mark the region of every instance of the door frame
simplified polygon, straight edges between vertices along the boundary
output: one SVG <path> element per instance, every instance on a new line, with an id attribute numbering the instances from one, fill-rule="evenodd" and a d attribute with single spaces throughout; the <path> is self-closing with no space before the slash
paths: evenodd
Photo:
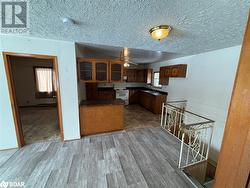
<path id="1" fill-rule="evenodd" d="M 248 20 L 245 31 L 244 39 L 243 41 L 235 80 L 226 122 L 223 139 L 219 156 L 216 170 L 214 188 L 231 187 L 249 187 L 250 173 L 249 171 L 250 167 L 250 121 L 249 117 L 250 105 L 249 107 L 250 99 L 250 75 L 249 77 L 250 69 L 250 52 L 249 54 L 250 46 L 250 11 L 249 13 Z"/>
<path id="2" fill-rule="evenodd" d="M 61 98 L 60 91 L 59 77 L 58 68 L 58 64 L 57 57 L 55 56 L 46 55 L 30 54 L 22 53 L 6 52 L 2 52 L 3 56 L 6 74 L 10 99 L 12 110 L 14 121 L 18 145 L 19 148 L 24 146 L 25 145 L 23 133 L 17 102 L 15 87 L 12 73 L 11 68 L 11 64 L 9 60 L 9 56 L 15 57 L 34 58 L 41 59 L 52 60 L 53 68 L 55 72 L 55 76 L 57 84 L 57 90 L 56 94 L 57 102 L 58 122 L 60 130 L 61 140 L 62 142 L 64 139 L 64 134 L 62 120 Z"/>

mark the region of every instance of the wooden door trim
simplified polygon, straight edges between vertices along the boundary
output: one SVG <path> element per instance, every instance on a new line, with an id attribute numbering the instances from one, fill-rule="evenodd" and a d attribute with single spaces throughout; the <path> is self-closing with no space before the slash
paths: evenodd
<path id="1" fill-rule="evenodd" d="M 232 95 L 225 128 L 224 134 L 215 177 L 215 181 L 214 188 L 229 187 L 249 187 L 248 183 L 250 164 L 250 123 L 249 114 L 250 108 L 249 104 L 250 100 L 250 57 L 250 13 L 249 16 L 241 51 L 240 58 Z"/>
<path id="2" fill-rule="evenodd" d="M 14 121 L 16 134 L 17 137 L 18 147 L 21 147 L 25 145 L 24 140 L 23 132 L 22 130 L 20 118 L 17 104 L 16 95 L 13 77 L 10 64 L 9 59 L 10 56 L 17 57 L 36 58 L 43 59 L 52 60 L 53 65 L 56 77 L 57 87 L 57 93 L 56 91 L 57 99 L 58 121 L 60 129 L 61 140 L 63 141 L 64 139 L 64 134 L 62 120 L 61 98 L 60 91 L 59 77 L 58 68 L 58 64 L 57 57 L 55 56 L 44 55 L 32 54 L 19 53 L 7 52 L 2 52 L 3 56 L 6 74 L 11 104 Z"/>

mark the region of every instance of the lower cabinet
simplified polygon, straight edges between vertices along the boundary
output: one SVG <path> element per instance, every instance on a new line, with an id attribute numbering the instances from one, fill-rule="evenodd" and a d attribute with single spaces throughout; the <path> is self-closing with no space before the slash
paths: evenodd
<path id="1" fill-rule="evenodd" d="M 148 110 L 156 114 L 160 114 L 161 112 L 162 107 L 162 103 L 166 102 L 167 95 L 162 94 L 156 95 L 151 94 L 142 90 L 131 89 L 133 90 L 129 90 L 129 104 L 139 104 Z"/>
<path id="2" fill-rule="evenodd" d="M 129 104 L 137 104 L 139 99 L 139 91 L 135 89 L 130 89 L 129 92 Z"/>
<path id="3" fill-rule="evenodd" d="M 116 102 L 110 101 L 111 102 L 106 104 L 100 103 L 97 102 L 99 101 L 93 101 L 93 104 L 86 102 L 88 104 L 84 104 L 80 106 L 80 128 L 81 136 L 90 135 L 100 133 L 115 131 L 122 130 L 124 129 L 124 105 L 123 103 L 119 104 L 113 104 Z"/>

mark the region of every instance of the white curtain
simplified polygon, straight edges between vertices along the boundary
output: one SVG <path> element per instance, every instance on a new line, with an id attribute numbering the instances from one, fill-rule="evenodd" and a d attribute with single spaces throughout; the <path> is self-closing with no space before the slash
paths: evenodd
<path id="1" fill-rule="evenodd" d="M 53 69 L 51 68 L 36 68 L 35 70 L 36 74 L 36 78 L 37 88 L 39 92 L 46 92 L 50 93 L 53 92 Z"/>

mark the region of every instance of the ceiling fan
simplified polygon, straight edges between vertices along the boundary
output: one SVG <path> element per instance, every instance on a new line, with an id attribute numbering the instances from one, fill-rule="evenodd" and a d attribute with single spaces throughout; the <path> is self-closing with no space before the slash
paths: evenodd
<path id="1" fill-rule="evenodd" d="M 124 61 L 124 67 L 128 67 L 131 65 L 129 64 L 138 65 L 138 64 L 133 62 L 129 60 L 129 52 L 128 48 L 125 47 L 121 52 L 120 56 L 120 60 L 123 61 Z"/>

